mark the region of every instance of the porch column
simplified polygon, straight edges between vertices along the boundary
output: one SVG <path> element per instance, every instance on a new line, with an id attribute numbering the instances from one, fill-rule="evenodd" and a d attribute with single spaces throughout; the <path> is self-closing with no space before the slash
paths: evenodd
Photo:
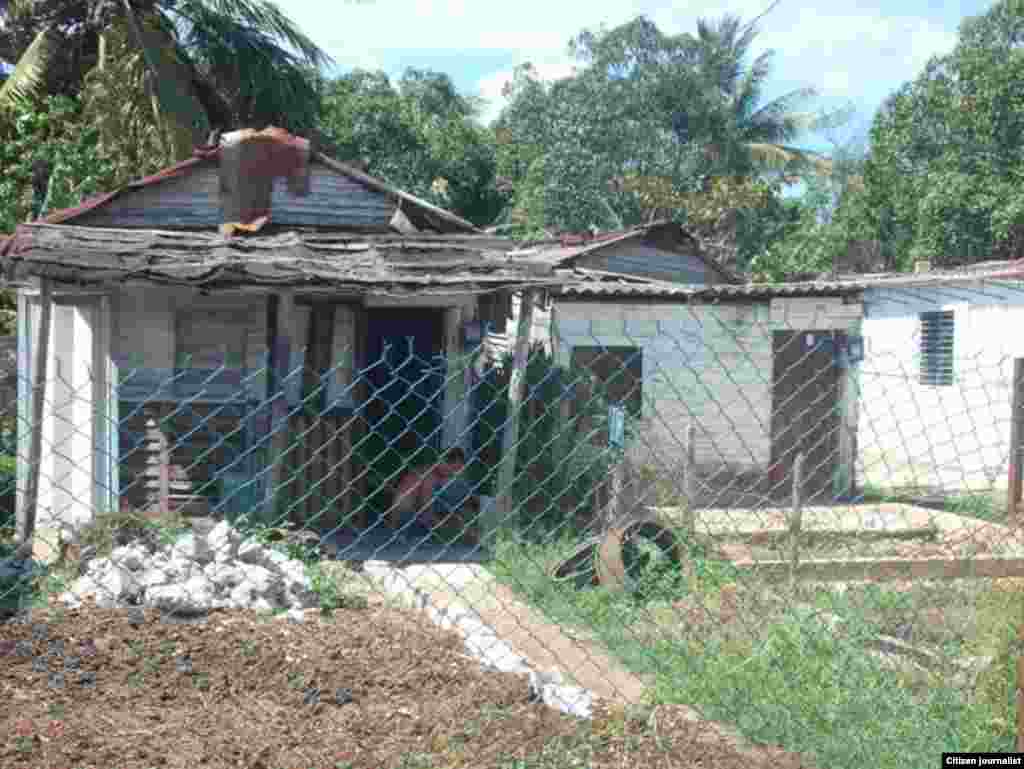
<path id="1" fill-rule="evenodd" d="M 284 290 L 278 295 L 269 297 L 270 321 L 270 353 L 271 375 L 270 389 L 271 405 L 271 430 L 269 460 L 270 464 L 265 500 L 265 516 L 274 522 L 282 499 L 281 489 L 285 476 L 285 461 L 289 440 L 288 421 L 289 405 L 287 395 L 288 377 L 292 360 L 292 341 L 294 298 L 292 291 Z"/>
<path id="2" fill-rule="evenodd" d="M 462 344 L 462 325 L 469 313 L 468 308 L 452 307 L 446 309 L 444 314 L 445 336 L 445 352 L 446 368 L 445 375 L 442 443 L 445 449 L 457 447 L 467 449 L 469 441 L 468 431 L 469 413 L 465 377 L 467 369 L 466 353 Z"/>

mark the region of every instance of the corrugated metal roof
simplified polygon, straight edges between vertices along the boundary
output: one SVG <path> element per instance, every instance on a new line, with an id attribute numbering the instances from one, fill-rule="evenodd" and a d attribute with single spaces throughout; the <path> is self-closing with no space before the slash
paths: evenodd
<path id="1" fill-rule="evenodd" d="M 559 296 L 604 298 L 625 297 L 729 299 L 733 298 L 758 298 L 843 295 L 856 294 L 872 288 L 908 288 L 968 282 L 980 282 L 1000 280 L 1024 280 L 1024 260 L 1010 262 L 989 262 L 957 269 L 914 274 L 867 275 L 826 281 L 809 281 L 777 284 L 763 283 L 700 285 L 687 285 L 578 268 L 555 271 L 566 279 L 566 283 L 551 292 Z"/>

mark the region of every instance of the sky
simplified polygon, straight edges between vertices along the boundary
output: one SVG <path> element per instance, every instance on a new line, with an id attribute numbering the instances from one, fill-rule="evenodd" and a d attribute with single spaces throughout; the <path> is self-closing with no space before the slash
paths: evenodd
<path id="1" fill-rule="evenodd" d="M 487 98 L 486 118 L 496 115 L 502 106 L 501 89 L 517 65 L 530 61 L 546 78 L 568 76 L 574 64 L 568 53 L 568 42 L 583 29 L 617 26 L 641 14 L 651 18 L 664 33 L 694 32 L 698 17 L 716 18 L 727 12 L 750 20 L 766 9 L 771 0 L 695 0 L 686 4 L 651 0 L 414 0 L 280 0 L 281 7 L 334 59 L 338 70 L 380 69 L 395 77 L 408 67 L 427 68 L 447 72 L 462 92 Z M 993 0 L 910 0 L 869 2 L 824 0 L 784 0 L 762 19 L 754 51 L 775 50 L 768 98 L 810 85 L 820 94 L 810 108 L 831 109 L 851 106 L 855 118 L 832 134 L 805 137 L 805 146 L 824 149 L 831 142 L 845 143 L 865 135 L 873 114 L 892 91 L 914 77 L 931 57 L 952 50 L 961 18 L 986 12 Z"/>

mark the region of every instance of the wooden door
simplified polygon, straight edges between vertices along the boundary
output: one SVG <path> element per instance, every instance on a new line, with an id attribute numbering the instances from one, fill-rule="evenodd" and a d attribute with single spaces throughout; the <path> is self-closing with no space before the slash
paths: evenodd
<path id="1" fill-rule="evenodd" d="M 803 499 L 820 503 L 833 500 L 833 473 L 840 460 L 840 378 L 834 350 L 845 341 L 845 333 L 829 330 L 810 331 L 782 331 L 773 333 L 773 377 L 771 431 L 771 479 L 773 483 L 773 497 L 787 498 L 792 488 L 792 468 L 797 454 L 804 454 Z"/>

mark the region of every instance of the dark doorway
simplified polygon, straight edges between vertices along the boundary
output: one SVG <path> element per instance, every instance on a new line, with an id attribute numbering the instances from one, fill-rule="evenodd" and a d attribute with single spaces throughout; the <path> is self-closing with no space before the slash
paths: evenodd
<path id="1" fill-rule="evenodd" d="M 382 505 L 387 503 L 387 490 L 394 487 L 404 469 L 412 465 L 430 463 L 436 460 L 441 441 L 440 428 L 444 394 L 445 360 L 443 356 L 444 311 L 437 309 L 372 309 L 366 313 L 366 352 L 363 368 L 363 380 L 366 387 L 365 436 L 356 454 L 364 467 L 372 501 L 367 512 L 370 519 L 379 517 Z"/>
<path id="2" fill-rule="evenodd" d="M 439 428 L 443 399 L 444 366 L 443 349 L 443 312 L 435 309 L 370 310 L 367 314 L 367 379 L 370 397 L 367 413 L 371 427 L 387 435 L 394 446 L 404 453 L 412 453 L 424 446 L 438 448 L 440 439 Z"/>
<path id="3" fill-rule="evenodd" d="M 804 454 L 803 499 L 821 504 L 833 500 L 833 479 L 835 468 L 840 460 L 839 441 L 841 423 L 840 404 L 841 393 L 839 371 L 834 350 L 846 342 L 844 332 L 818 330 L 814 331 L 782 331 L 773 333 L 773 376 L 771 434 L 771 477 L 774 487 L 772 496 L 786 497 L 791 492 L 793 464 L 798 453 Z"/>

